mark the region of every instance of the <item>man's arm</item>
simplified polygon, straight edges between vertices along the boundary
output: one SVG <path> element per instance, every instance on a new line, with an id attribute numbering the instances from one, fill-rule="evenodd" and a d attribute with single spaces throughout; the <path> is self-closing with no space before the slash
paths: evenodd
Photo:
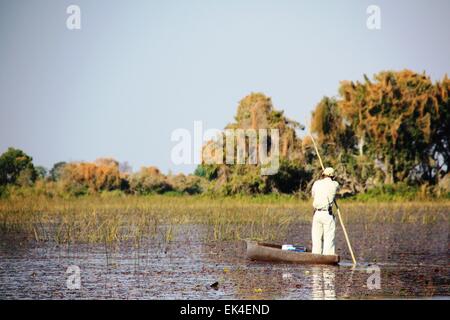
<path id="1" fill-rule="evenodd" d="M 335 202 L 337 192 L 339 189 L 339 184 L 338 182 L 333 180 L 334 187 L 333 194 L 333 202 Z"/>
<path id="2" fill-rule="evenodd" d="M 338 182 L 336 181 L 334 181 L 335 185 L 335 192 L 337 192 L 339 190 L 340 186 Z"/>

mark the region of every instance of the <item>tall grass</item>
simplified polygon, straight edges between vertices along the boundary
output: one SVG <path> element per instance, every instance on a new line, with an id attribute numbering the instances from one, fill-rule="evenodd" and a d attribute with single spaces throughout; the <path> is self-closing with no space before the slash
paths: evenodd
<path id="1" fill-rule="evenodd" d="M 0 200 L 0 229 L 3 234 L 18 232 L 25 233 L 37 241 L 54 241 L 58 243 L 84 242 L 93 243 L 103 242 L 108 243 L 124 241 L 133 241 L 137 244 L 144 238 L 152 237 L 168 242 L 173 240 L 179 227 L 185 225 L 202 225 L 207 227 L 206 237 L 211 241 L 232 240 L 251 238 L 266 240 L 272 240 L 285 234 L 289 226 L 296 223 L 309 223 L 312 218 L 311 203 L 291 197 L 243 197 L 213 198 L 202 196 L 117 196 L 99 195 L 65 199 L 42 196 L 12 197 Z M 450 210 L 450 201 L 428 202 L 405 202 L 365 203 L 353 202 L 344 202 L 340 205 L 344 220 L 349 223 L 361 220 L 373 222 L 400 223 L 419 223 L 428 224 L 444 220 L 447 224 Z"/>

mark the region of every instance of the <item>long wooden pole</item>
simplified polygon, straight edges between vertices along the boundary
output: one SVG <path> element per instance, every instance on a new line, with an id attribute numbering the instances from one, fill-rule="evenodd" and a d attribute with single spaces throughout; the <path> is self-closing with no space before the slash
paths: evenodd
<path id="1" fill-rule="evenodd" d="M 348 247 L 352 257 L 353 265 L 357 264 L 348 235 L 343 221 L 341 216 L 339 207 L 336 201 L 334 199 L 334 203 L 336 207 L 339 220 L 343 230 Z M 310 132 L 310 136 L 311 138 L 322 169 L 323 170 L 325 169 L 319 152 L 317 146 L 313 137 L 311 133 Z"/>

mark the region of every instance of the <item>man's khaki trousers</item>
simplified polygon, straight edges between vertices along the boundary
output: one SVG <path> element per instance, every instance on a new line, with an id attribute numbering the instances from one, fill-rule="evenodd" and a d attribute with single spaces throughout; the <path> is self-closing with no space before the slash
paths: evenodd
<path id="1" fill-rule="evenodd" d="M 328 211 L 320 211 L 316 210 L 314 214 L 312 226 L 312 244 L 313 242 L 312 253 L 317 254 L 331 255 L 335 254 L 335 219 L 333 215 L 330 215 Z"/>

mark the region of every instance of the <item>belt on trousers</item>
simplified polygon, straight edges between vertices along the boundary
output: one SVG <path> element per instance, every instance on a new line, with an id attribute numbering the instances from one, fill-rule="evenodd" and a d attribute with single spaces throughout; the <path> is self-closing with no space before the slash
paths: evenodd
<path id="1" fill-rule="evenodd" d="M 314 213 L 317 211 L 327 212 L 331 215 L 334 216 L 332 209 L 331 211 L 330 208 L 324 208 L 326 209 L 321 208 L 323 209 L 315 209 Z"/>

